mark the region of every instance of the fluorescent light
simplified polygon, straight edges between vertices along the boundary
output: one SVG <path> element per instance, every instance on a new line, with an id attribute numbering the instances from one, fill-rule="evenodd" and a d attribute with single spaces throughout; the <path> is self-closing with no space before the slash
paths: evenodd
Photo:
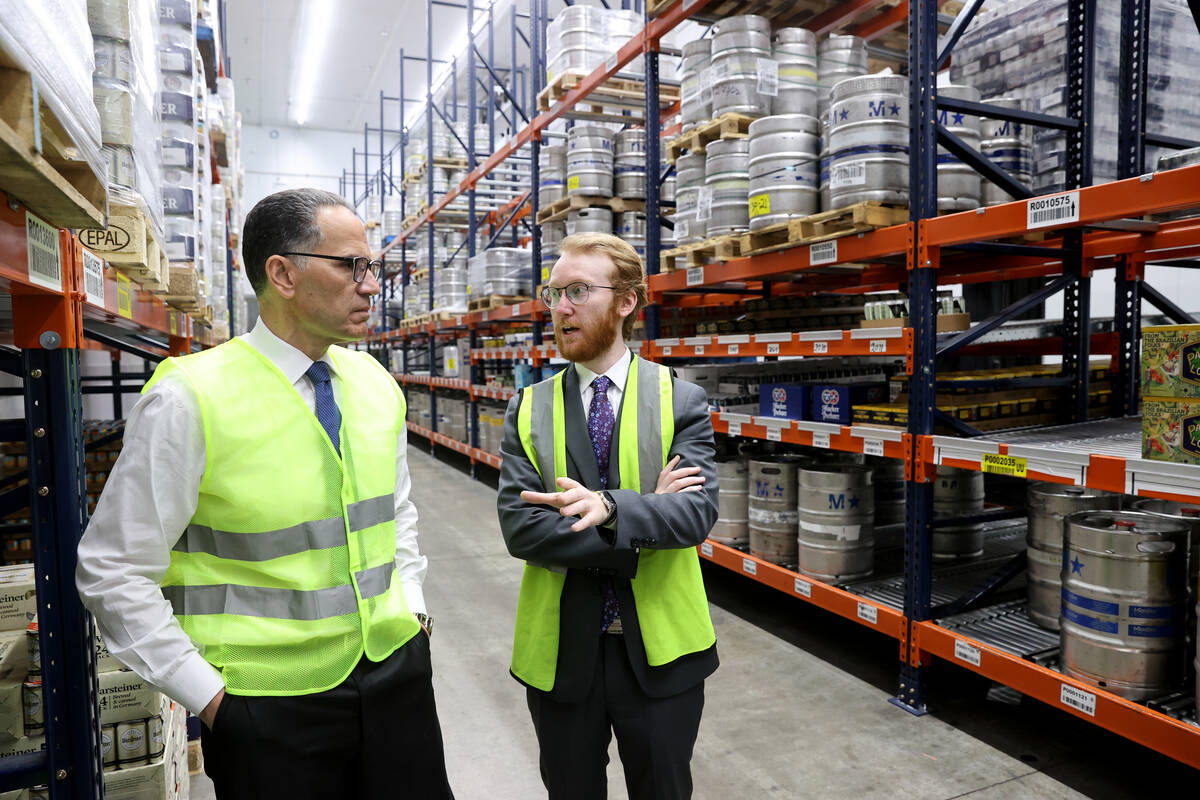
<path id="1" fill-rule="evenodd" d="M 300 16 L 299 35 L 292 75 L 291 98 L 292 117 L 298 126 L 308 122 L 318 77 L 322 74 L 322 63 L 332 28 L 333 0 L 304 0 Z"/>

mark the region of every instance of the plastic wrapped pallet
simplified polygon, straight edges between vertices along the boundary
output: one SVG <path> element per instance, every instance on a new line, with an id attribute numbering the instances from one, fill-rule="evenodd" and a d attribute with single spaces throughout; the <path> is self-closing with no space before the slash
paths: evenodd
<path id="1" fill-rule="evenodd" d="M 0 0 L 0 47 L 19 67 L 37 78 L 39 94 L 68 133 L 77 151 L 79 161 L 86 165 L 102 181 L 107 169 L 102 150 L 99 114 L 93 101 L 92 76 L 95 67 L 86 0 Z"/>

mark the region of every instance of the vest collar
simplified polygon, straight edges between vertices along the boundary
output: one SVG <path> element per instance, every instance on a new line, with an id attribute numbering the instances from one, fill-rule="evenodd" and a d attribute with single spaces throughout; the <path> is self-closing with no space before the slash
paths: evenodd
<path id="1" fill-rule="evenodd" d="M 290 384 L 295 385 L 304 375 L 313 362 L 307 355 L 279 337 L 270 329 L 260 316 L 252 330 L 239 337 L 277 367 Z M 338 375 L 338 368 L 328 349 L 320 360 L 328 365 L 332 375 Z"/>

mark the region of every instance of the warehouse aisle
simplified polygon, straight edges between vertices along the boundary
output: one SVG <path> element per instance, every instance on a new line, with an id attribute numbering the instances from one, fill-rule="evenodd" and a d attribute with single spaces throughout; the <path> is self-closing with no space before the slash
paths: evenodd
<path id="1" fill-rule="evenodd" d="M 886 702 L 895 679 L 892 641 L 762 587 L 715 571 L 708 577 L 723 666 L 706 685 L 706 708 L 693 765 L 697 800 L 739 798 L 876 798 L 925 800 L 1019 798 L 1059 799 L 1132 796 L 1140 770 L 1115 766 L 1132 752 L 1146 762 L 1124 761 L 1162 775 L 1163 769 L 1194 777 L 1194 772 L 1036 704 L 970 703 L 951 695 L 938 698 L 941 714 L 915 718 Z M 494 512 L 495 491 L 413 445 L 409 448 L 415 499 L 420 512 L 422 548 L 431 561 L 424 592 L 436 622 L 433 650 L 436 688 L 452 784 L 459 799 L 523 800 L 544 797 L 537 769 L 537 752 L 522 689 L 506 672 L 521 568 L 505 551 Z M 610 752 L 610 799 L 626 798 L 615 743 Z M 946 668 L 938 685 L 959 690 L 968 673 Z M 194 779 L 192 798 L 212 798 L 207 778 Z"/>

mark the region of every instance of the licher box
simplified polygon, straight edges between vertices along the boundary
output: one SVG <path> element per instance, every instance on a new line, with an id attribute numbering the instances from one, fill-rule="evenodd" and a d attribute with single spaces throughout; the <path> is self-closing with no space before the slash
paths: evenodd
<path id="1" fill-rule="evenodd" d="M 1200 325 L 1180 325 L 1145 327 L 1142 333 L 1142 395 L 1148 397 L 1200 398 Z"/>
<path id="2" fill-rule="evenodd" d="M 1180 463 L 1200 464 L 1200 398 L 1171 398 L 1145 397 L 1143 401 L 1143 421 L 1142 452 L 1143 458 Z"/>

